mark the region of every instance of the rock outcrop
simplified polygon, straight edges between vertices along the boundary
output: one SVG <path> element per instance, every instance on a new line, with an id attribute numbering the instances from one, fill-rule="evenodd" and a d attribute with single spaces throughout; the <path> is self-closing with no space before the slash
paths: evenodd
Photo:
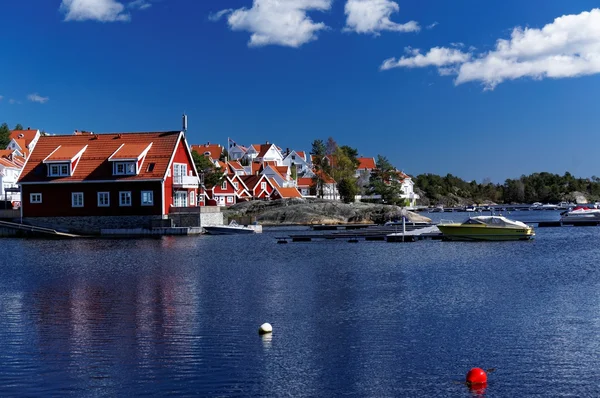
<path id="1" fill-rule="evenodd" d="M 401 219 L 403 214 L 410 222 L 429 222 L 430 219 L 396 206 L 365 203 L 358 203 L 346 204 L 339 202 L 316 199 L 283 199 L 271 201 L 254 201 L 237 204 L 223 211 L 224 215 L 230 219 L 251 218 L 264 225 L 301 224 L 332 224 L 355 223 L 383 223 L 387 221 Z"/>

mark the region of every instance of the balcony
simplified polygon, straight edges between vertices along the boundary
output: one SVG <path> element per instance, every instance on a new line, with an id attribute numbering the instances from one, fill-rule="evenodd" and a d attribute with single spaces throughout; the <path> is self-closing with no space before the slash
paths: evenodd
<path id="1" fill-rule="evenodd" d="M 174 187 L 179 188 L 197 188 L 199 185 L 199 181 L 198 177 L 192 176 L 174 176 L 173 179 L 173 183 Z"/>

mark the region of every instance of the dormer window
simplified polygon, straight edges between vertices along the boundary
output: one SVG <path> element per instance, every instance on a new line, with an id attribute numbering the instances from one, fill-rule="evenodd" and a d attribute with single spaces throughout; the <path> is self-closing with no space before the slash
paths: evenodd
<path id="1" fill-rule="evenodd" d="M 112 163 L 114 176 L 119 176 L 136 175 L 142 172 L 142 168 L 146 155 L 152 146 L 152 143 L 148 144 L 123 144 L 107 159 Z"/>
<path id="2" fill-rule="evenodd" d="M 49 177 L 65 177 L 72 176 L 81 158 L 87 147 L 88 146 L 64 146 L 60 145 L 46 157 L 43 162 L 47 168 L 47 173 Z"/>
<path id="3" fill-rule="evenodd" d="M 60 177 L 69 176 L 71 175 L 70 171 L 70 167 L 69 163 L 55 163 L 53 164 L 49 164 L 48 166 L 49 172 L 48 170 L 48 175 L 51 177 Z"/>
<path id="4" fill-rule="evenodd" d="M 136 175 L 136 163 L 134 162 L 114 162 L 113 165 L 113 175 Z"/>

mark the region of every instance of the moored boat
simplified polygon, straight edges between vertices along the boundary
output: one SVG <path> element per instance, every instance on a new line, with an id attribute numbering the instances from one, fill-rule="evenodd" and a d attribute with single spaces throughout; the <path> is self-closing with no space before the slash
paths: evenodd
<path id="1" fill-rule="evenodd" d="M 600 209 L 583 206 L 578 206 L 573 209 L 569 211 L 561 213 L 561 217 L 560 221 L 564 223 L 575 222 L 573 223 L 588 222 L 600 222 Z"/>
<path id="2" fill-rule="evenodd" d="M 511 220 L 501 216 L 480 216 L 476 217 L 471 217 L 462 223 L 439 224 L 438 229 L 442 232 L 444 240 L 457 240 L 476 241 L 480 240 L 487 241 L 501 241 L 528 240 L 536 236 L 533 228 L 519 221 Z"/>
<path id="3" fill-rule="evenodd" d="M 229 225 L 225 225 L 205 226 L 203 227 L 206 233 L 212 235 L 224 235 L 243 234 L 247 234 L 262 233 L 262 225 L 253 225 L 245 226 L 239 225 L 236 221 L 232 221 Z"/>

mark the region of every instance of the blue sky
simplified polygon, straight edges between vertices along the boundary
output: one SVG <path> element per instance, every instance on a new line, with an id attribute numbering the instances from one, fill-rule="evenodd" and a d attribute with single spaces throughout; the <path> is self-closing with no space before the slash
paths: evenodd
<path id="1" fill-rule="evenodd" d="M 190 143 L 217 142 L 225 145 L 229 136 L 242 145 L 267 141 L 299 150 L 309 150 L 314 138 L 334 137 L 338 143 L 356 147 L 363 156 L 385 155 L 399 168 L 412 175 L 429 172 L 439 174 L 451 173 L 468 180 L 489 178 L 497 182 L 538 171 L 569 172 L 584 177 L 598 174 L 600 70 L 600 12 L 597 1 L 363 0 L 285 0 L 202 0 L 25 0 L 2 2 L 3 30 L 0 39 L 4 62 L 0 63 L 0 121 L 24 124 L 53 133 L 69 133 L 78 128 L 98 132 L 167 130 L 180 128 L 182 111 L 188 114 Z"/>

